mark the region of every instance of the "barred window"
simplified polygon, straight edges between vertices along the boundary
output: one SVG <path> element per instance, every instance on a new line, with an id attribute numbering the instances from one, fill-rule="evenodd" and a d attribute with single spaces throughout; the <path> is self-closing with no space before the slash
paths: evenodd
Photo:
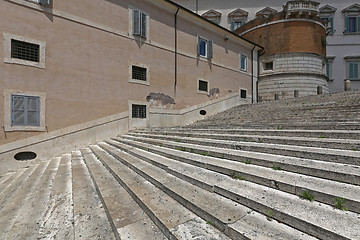
<path id="1" fill-rule="evenodd" d="M 147 69 L 145 68 L 140 67 L 136 66 L 132 66 L 132 79 L 140 80 L 142 81 L 146 81 Z"/>
<path id="2" fill-rule="evenodd" d="M 139 105 L 133 104 L 132 107 L 132 118 L 146 118 L 146 105 Z"/>
<path id="3" fill-rule="evenodd" d="M 199 79 L 198 90 L 201 91 L 208 92 L 208 82 L 200 80 Z"/>
<path id="4" fill-rule="evenodd" d="M 11 39 L 11 58 L 15 58 L 29 61 L 38 62 L 39 62 L 39 51 L 40 47 L 39 45 L 26 42 L 20 41 L 13 39 Z"/>
<path id="5" fill-rule="evenodd" d="M 240 97 L 242 98 L 246 98 L 247 97 L 246 94 L 247 96 L 247 91 L 243 89 L 241 89 L 240 92 Z"/>

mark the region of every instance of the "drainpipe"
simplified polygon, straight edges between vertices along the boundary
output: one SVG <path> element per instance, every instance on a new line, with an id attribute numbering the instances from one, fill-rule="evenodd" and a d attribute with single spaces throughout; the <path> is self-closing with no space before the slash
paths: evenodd
<path id="1" fill-rule="evenodd" d="M 175 63 L 174 70 L 174 80 L 175 78 L 174 87 L 174 101 L 176 97 L 177 76 L 177 70 L 178 72 L 177 65 L 177 53 L 178 55 L 177 48 L 177 15 L 180 9 L 181 8 L 178 8 L 175 14 L 174 18 L 175 24 L 174 23 L 175 35 L 175 61 L 174 65 Z"/>
<path id="2" fill-rule="evenodd" d="M 196 14 L 198 14 L 198 0 L 196 0 Z"/>
<path id="3" fill-rule="evenodd" d="M 256 47 L 257 46 L 254 46 L 251 52 L 251 58 L 252 70 L 251 77 L 252 75 L 251 80 L 252 78 L 251 87 L 252 99 L 252 103 L 254 103 L 254 64 L 253 60 L 254 56 L 253 58 L 254 51 Z"/>

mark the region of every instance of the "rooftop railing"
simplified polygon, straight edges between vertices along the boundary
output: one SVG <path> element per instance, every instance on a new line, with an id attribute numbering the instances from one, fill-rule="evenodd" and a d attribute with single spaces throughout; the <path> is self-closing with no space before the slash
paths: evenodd
<path id="1" fill-rule="evenodd" d="M 284 10 L 289 13 L 294 12 L 319 12 L 319 5 L 321 5 L 317 2 L 309 1 L 304 1 L 298 0 L 300 1 L 290 1 L 284 6 Z"/>

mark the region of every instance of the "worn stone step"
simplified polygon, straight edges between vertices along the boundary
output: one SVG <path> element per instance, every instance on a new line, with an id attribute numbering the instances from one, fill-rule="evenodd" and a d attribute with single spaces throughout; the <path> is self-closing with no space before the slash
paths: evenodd
<path id="1" fill-rule="evenodd" d="M 178 132 L 185 135 L 189 133 L 192 134 L 215 133 L 218 134 L 251 135 L 270 136 L 280 136 L 301 137 L 324 138 L 345 139 L 349 139 L 360 140 L 360 131 L 344 130 L 308 130 L 298 129 L 288 130 L 266 129 L 211 129 L 198 129 L 184 128 L 178 127 L 180 128 L 169 128 L 157 129 L 141 130 L 133 131 L 139 133 L 143 132 L 146 133 L 160 133 L 165 135 L 174 132 Z"/>
<path id="2" fill-rule="evenodd" d="M 72 187 L 71 154 L 63 154 L 52 186 L 48 203 L 41 207 L 46 211 L 43 217 L 39 223 L 39 228 L 38 235 L 37 239 L 67 239 L 69 240 L 74 239 L 74 219 L 73 210 Z"/>
<path id="3" fill-rule="evenodd" d="M 35 165 L 28 168 L 30 169 L 27 173 L 25 170 L 27 177 L 25 178 L 19 178 L 16 180 L 20 182 L 18 187 L 12 192 L 8 192 L 7 202 L 2 207 L 0 211 L 0 239 L 5 239 L 5 237 L 12 225 L 20 211 L 22 205 L 25 204 L 27 197 L 31 195 L 32 191 L 39 181 L 42 175 L 46 169 L 50 161 L 45 161 Z"/>
<path id="4" fill-rule="evenodd" d="M 277 166 L 287 171 L 304 174 L 307 175 L 351 184 L 360 185 L 360 174 L 358 165 L 351 165 L 339 163 L 320 161 L 311 159 L 291 157 L 265 153 L 253 152 L 241 150 L 226 149 L 217 147 L 213 147 L 194 144 L 175 142 L 141 137 L 126 136 L 126 138 L 113 138 L 114 140 L 123 141 L 127 139 L 142 142 L 153 144 L 200 154 L 223 158 L 235 161 L 244 162 L 250 161 L 253 164 L 272 168 L 273 166 Z"/>
<path id="5" fill-rule="evenodd" d="M 44 208 L 48 203 L 53 182 L 55 176 L 60 162 L 60 158 L 52 158 L 46 169 L 41 176 L 38 176 L 39 180 L 35 186 L 32 189 L 31 193 L 24 200 L 22 205 L 18 206 L 19 210 L 18 214 L 14 220 L 11 229 L 6 233 L 5 239 L 20 239 L 18 240 L 26 239 L 30 239 L 38 235 L 40 223 L 46 212 L 46 208 Z"/>
<path id="6" fill-rule="evenodd" d="M 136 202 L 140 205 L 143 210 L 161 230 L 168 239 L 208 239 L 212 238 L 217 239 L 229 239 L 213 227 L 202 220 L 162 191 L 163 190 L 156 187 L 145 179 L 123 164 L 103 150 L 98 146 L 90 146 L 93 152 L 97 155 L 104 165 L 124 188 L 125 188 Z M 159 179 L 163 176 L 159 175 Z"/>
<path id="7" fill-rule="evenodd" d="M 319 138 L 301 137 L 277 136 L 248 135 L 227 134 L 207 133 L 194 133 L 172 132 L 157 132 L 153 134 L 160 135 L 173 136 L 174 138 L 178 136 L 183 137 L 199 138 L 214 139 L 234 141 L 247 142 L 271 143 L 274 144 L 291 145 L 304 146 L 326 148 L 331 148 L 349 150 L 360 150 L 360 140 L 346 139 Z M 144 132 L 142 133 L 129 133 L 129 135 L 140 136 L 144 134 L 152 134 L 152 132 Z"/>
<path id="8" fill-rule="evenodd" d="M 96 183 L 93 182 L 82 157 L 80 151 L 73 151 L 72 156 L 73 197 L 74 211 L 74 239 L 103 239 L 105 240 L 116 239 L 112 228 L 111 219 L 109 219 L 104 205 L 102 201 L 102 198 L 97 189 Z"/>
<path id="9" fill-rule="evenodd" d="M 360 187 L 352 185 L 327 180 L 280 170 L 276 170 L 250 164 L 236 162 L 229 160 L 200 155 L 172 149 L 156 146 L 149 144 L 131 141 L 121 142 L 111 140 L 106 142 L 111 145 L 129 153 L 139 158 L 143 158 L 148 155 L 138 149 L 140 149 L 157 154 L 155 158 L 159 158 L 159 155 L 163 156 L 166 163 L 170 162 L 167 158 L 171 159 L 170 163 L 180 165 L 179 169 L 185 168 L 181 163 L 173 162 L 176 160 L 188 164 L 231 176 L 235 174 L 240 175 L 249 181 L 293 194 L 298 195 L 306 191 L 312 192 L 315 200 L 335 207 L 337 198 L 342 198 L 347 203 L 344 207 L 353 212 L 360 213 Z M 170 164 L 163 165 L 159 164 L 159 167 L 166 167 Z M 149 155 L 146 159 L 150 158 L 153 155 Z M 154 162 L 157 160 L 150 160 Z"/>
<path id="10" fill-rule="evenodd" d="M 153 165 L 139 159 L 133 160 L 127 160 L 122 152 L 103 144 L 99 145 L 116 156 L 124 161 L 128 161 L 132 168 L 140 174 L 144 174 L 150 179 L 158 184 L 164 191 L 169 192 L 179 201 L 186 201 L 183 205 L 195 204 L 195 206 L 190 205 L 197 214 L 211 214 L 213 219 L 212 224 L 220 225 L 227 223 L 224 227 L 229 236 L 234 239 L 239 239 L 233 234 L 237 232 L 240 234 L 241 230 L 231 228 L 230 225 L 237 226 L 242 224 L 232 224 L 243 220 L 233 215 L 238 213 L 239 206 L 234 207 L 231 201 L 227 204 L 228 199 L 219 196 L 225 196 L 216 190 L 218 186 L 210 184 L 209 180 L 213 183 L 218 182 L 222 183 L 227 182 L 228 186 L 226 188 L 240 183 L 228 177 L 217 174 L 210 176 L 208 170 L 199 169 L 195 176 L 187 175 L 188 171 L 179 171 L 173 176 L 175 169 L 171 168 L 166 170 L 158 168 Z M 237 195 L 237 198 L 230 198 L 233 200 L 242 204 L 251 205 L 251 208 L 263 213 L 272 208 L 271 206 L 264 206 L 260 203 L 256 203 L 252 199 L 248 198 L 239 199 L 241 195 Z M 280 238 L 283 239 L 294 239 L 306 238 L 307 235 L 293 230 L 289 232 L 287 230 L 285 236 L 288 236 L 292 231 L 297 233 L 289 238 Z M 339 237 L 339 234 L 330 233 L 322 228 L 320 236 L 334 236 Z M 212 185 L 213 193 L 204 189 L 202 182 L 208 185 Z M 268 229 L 262 229 L 263 233 L 268 239 L 270 235 L 265 234 Z M 315 229 L 306 229 L 307 232 L 316 233 Z M 196 187 L 198 182 L 202 190 Z M 247 212 L 244 216 L 249 216 L 250 212 Z M 283 218 L 277 217 L 284 223 Z M 262 192 L 263 188 L 256 193 Z M 295 199 L 300 202 L 297 196 Z M 171 181 L 165 178 L 171 178 Z M 271 191 L 267 187 L 267 191 Z M 260 196 L 264 196 L 263 192 Z M 210 177 L 211 179 L 205 180 Z"/>
<path id="11" fill-rule="evenodd" d="M 97 184 L 108 210 L 110 215 L 113 220 L 119 239 L 128 239 L 131 235 L 131 239 L 145 240 L 148 239 L 167 239 L 160 230 L 151 220 L 118 182 L 97 158 L 89 148 L 84 149 L 80 149 L 85 160 L 86 164 L 93 176 L 93 177 Z"/>
<path id="12" fill-rule="evenodd" d="M 15 193 L 16 191 L 21 185 L 24 180 L 25 179 L 31 175 L 32 171 L 34 171 L 37 166 L 34 165 L 30 168 L 25 168 L 19 169 L 19 170 L 8 175 L 8 177 L 4 180 L 0 186 L 0 211 L 3 206 L 4 202 L 11 196 L 11 193 Z"/>
<path id="13" fill-rule="evenodd" d="M 289 145 L 276 144 L 260 143 L 246 142 L 223 140 L 209 139 L 185 137 L 176 137 L 152 134 L 141 134 L 141 139 L 160 139 L 162 140 L 193 144 L 200 144 L 204 146 L 214 146 L 224 148 L 232 149 L 266 153 L 297 157 L 302 158 L 309 158 L 317 160 L 334 162 L 348 164 L 356 165 L 360 165 L 360 152 L 358 149 L 348 150 L 321 148 L 301 146 Z M 122 136 L 125 138 L 140 138 L 140 134 L 136 137 L 128 134 Z"/>

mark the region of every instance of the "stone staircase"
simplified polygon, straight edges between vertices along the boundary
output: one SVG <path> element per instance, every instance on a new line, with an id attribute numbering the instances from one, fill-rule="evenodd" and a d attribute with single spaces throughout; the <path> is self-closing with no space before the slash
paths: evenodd
<path id="1" fill-rule="evenodd" d="M 32 162 L 27 168 L 8 173 L 0 178 L 0 239 L 194 239 L 274 239 L 279 240 L 302 239 L 360 239 L 360 91 L 260 103 L 236 108 L 182 128 L 154 129 L 134 131 L 49 160 Z M 347 116 L 335 112 L 341 109 L 348 109 Z"/>

